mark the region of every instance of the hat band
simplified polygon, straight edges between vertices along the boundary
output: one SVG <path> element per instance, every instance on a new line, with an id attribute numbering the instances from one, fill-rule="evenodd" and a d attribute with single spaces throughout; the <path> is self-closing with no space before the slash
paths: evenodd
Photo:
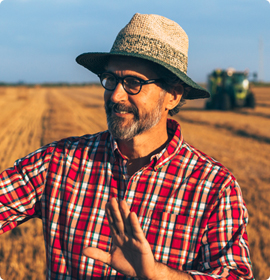
<path id="1" fill-rule="evenodd" d="M 164 43 L 156 39 L 138 35 L 124 34 L 119 34 L 116 39 L 112 48 L 110 52 L 112 54 L 121 52 L 134 53 L 146 56 L 163 62 L 180 70 L 186 74 L 187 72 L 187 66 L 188 60 L 187 56 L 182 53 L 178 50 L 176 50 Z"/>

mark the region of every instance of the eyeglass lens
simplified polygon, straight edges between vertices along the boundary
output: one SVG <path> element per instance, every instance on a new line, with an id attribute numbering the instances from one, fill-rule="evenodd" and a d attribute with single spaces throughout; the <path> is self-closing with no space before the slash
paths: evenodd
<path id="1" fill-rule="evenodd" d="M 136 94 L 140 91 L 141 87 L 141 81 L 138 79 L 134 77 L 125 77 L 122 79 L 119 77 L 117 77 L 110 73 L 103 73 L 100 77 L 101 82 L 104 88 L 108 90 L 114 90 L 116 87 L 120 79 L 124 88 L 128 93 L 132 94 Z"/>

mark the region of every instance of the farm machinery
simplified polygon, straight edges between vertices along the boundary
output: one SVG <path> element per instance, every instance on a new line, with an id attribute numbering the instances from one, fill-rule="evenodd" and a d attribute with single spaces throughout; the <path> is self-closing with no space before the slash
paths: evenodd
<path id="1" fill-rule="evenodd" d="M 208 77 L 208 90 L 210 91 L 211 95 L 210 99 L 206 102 L 206 109 L 210 109 L 229 110 L 238 107 L 246 107 L 255 108 L 255 98 L 249 87 L 248 74 L 247 72 L 239 72 L 232 69 L 224 70 L 217 69 L 212 72 Z"/>

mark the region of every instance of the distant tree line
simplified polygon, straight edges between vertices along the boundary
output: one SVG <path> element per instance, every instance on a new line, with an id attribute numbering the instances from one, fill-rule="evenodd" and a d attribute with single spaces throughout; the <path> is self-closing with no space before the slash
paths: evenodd
<path id="1" fill-rule="evenodd" d="M 30 87 L 38 87 L 36 86 L 45 87 L 65 87 L 86 86 L 90 86 L 99 85 L 101 84 L 97 82 L 85 83 L 69 83 L 65 82 L 49 83 L 23 83 L 25 82 L 10 83 L 0 82 L 0 86 L 8 86 L 19 87 L 23 86 Z"/>
<path id="2" fill-rule="evenodd" d="M 66 82 L 48 83 L 23 83 L 25 82 L 10 83 L 0 82 L 0 86 L 11 86 L 15 87 L 17 86 L 36 87 L 38 86 L 43 87 L 74 87 L 93 86 L 99 86 L 100 84 L 99 82 L 83 83 L 70 83 Z M 250 83 L 251 86 L 260 87 L 270 87 L 270 82 L 252 81 Z M 206 84 L 202 83 L 199 83 L 201 86 L 206 88 Z"/>

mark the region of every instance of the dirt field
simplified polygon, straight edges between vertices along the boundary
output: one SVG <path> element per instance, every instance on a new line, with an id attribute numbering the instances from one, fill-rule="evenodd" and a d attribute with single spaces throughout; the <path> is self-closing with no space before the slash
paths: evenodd
<path id="1" fill-rule="evenodd" d="M 266 280 L 270 275 L 270 212 L 269 208 L 270 190 L 270 88 L 254 88 L 258 106 L 254 109 L 241 109 L 231 112 L 209 111 L 203 110 L 203 101 L 193 101 L 186 104 L 176 118 L 181 124 L 185 140 L 222 163 L 232 171 L 240 183 L 250 216 L 248 232 L 254 271 L 257 280 Z M 105 115 L 103 105 L 102 88 L 94 87 L 68 88 L 28 88 L 24 87 L 12 88 L 0 88 L 0 152 L 0 171 L 12 165 L 15 160 L 33 151 L 42 145 L 65 137 L 93 133 L 106 129 Z M 1 236 L 0 241 L 0 275 L 4 280 L 23 279 L 45 279 L 45 255 L 43 242 L 41 221 L 34 219 Z"/>

